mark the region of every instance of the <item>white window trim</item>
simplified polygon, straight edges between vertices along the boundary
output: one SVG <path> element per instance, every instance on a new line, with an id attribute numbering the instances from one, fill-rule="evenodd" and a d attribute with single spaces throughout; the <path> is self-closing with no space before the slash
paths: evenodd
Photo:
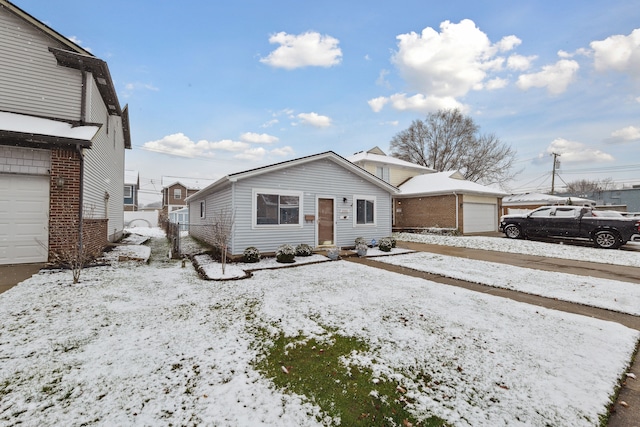
<path id="1" fill-rule="evenodd" d="M 376 196 L 364 195 L 353 195 L 353 227 L 375 227 L 377 224 L 377 203 Z M 373 222 L 365 224 L 357 224 L 357 200 L 363 200 L 372 201 L 374 210 L 373 215 Z"/>
<path id="2" fill-rule="evenodd" d="M 200 218 L 202 219 L 206 218 L 206 202 L 204 199 L 202 202 L 201 200 L 199 204 L 200 210 Z"/>
<path id="3" fill-rule="evenodd" d="M 182 189 L 178 188 L 174 188 L 173 191 L 173 200 L 182 200 Z M 178 195 L 178 197 L 175 196 Z"/>
<path id="4" fill-rule="evenodd" d="M 127 198 L 132 198 L 133 196 L 133 187 L 129 185 L 125 185 L 124 188 L 124 197 Z"/>
<path id="5" fill-rule="evenodd" d="M 290 191 L 278 189 L 254 188 L 252 190 L 252 229 L 272 229 L 295 228 L 303 228 L 303 199 L 304 193 L 300 191 Z M 297 196 L 299 201 L 298 224 L 257 224 L 257 194 L 268 194 L 282 196 Z"/>

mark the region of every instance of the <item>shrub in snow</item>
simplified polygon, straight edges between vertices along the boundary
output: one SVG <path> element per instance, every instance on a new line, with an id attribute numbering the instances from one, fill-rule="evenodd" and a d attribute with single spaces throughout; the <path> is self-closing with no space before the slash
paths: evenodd
<path id="1" fill-rule="evenodd" d="M 365 256 L 367 253 L 368 247 L 366 243 L 361 242 L 356 244 L 355 249 L 358 256 L 361 257 Z"/>
<path id="2" fill-rule="evenodd" d="M 248 247 L 244 250 L 243 255 L 243 261 L 247 263 L 256 263 L 260 261 L 260 253 L 258 249 L 254 247 Z"/>
<path id="3" fill-rule="evenodd" d="M 340 248 L 334 247 L 335 248 L 330 248 L 327 252 L 327 256 L 332 260 L 336 260 L 340 258 Z"/>
<path id="4" fill-rule="evenodd" d="M 297 256 L 308 257 L 306 256 L 311 256 L 313 252 L 313 250 L 310 245 L 306 244 L 303 243 L 298 245 L 295 250 Z"/>
<path id="5" fill-rule="evenodd" d="M 390 252 L 393 246 L 393 244 L 391 238 L 387 237 L 382 237 L 378 243 L 378 247 L 381 251 L 386 252 Z"/>
<path id="6" fill-rule="evenodd" d="M 367 242 L 365 238 L 361 237 L 358 237 L 355 239 L 355 243 L 356 249 L 359 244 L 367 245 Z"/>
<path id="7" fill-rule="evenodd" d="M 391 245 L 392 248 L 396 248 L 396 244 L 397 244 L 395 237 L 391 236 L 390 236 L 387 238 L 391 240 L 392 247 Z"/>
<path id="8" fill-rule="evenodd" d="M 294 258 L 296 253 L 295 247 L 289 244 L 283 244 L 277 248 L 276 253 L 276 258 L 277 262 L 284 263 L 290 263 L 294 262 Z"/>

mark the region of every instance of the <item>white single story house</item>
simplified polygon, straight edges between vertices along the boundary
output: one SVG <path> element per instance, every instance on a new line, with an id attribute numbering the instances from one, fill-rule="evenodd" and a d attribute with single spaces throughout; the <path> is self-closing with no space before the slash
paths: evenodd
<path id="1" fill-rule="evenodd" d="M 189 210 L 189 233 L 196 238 L 208 243 L 213 244 L 212 224 L 222 216 L 233 215 L 233 225 L 228 248 L 230 256 L 241 256 L 247 247 L 256 247 L 262 253 L 274 253 L 281 244 L 297 245 L 304 243 L 316 248 L 331 247 L 354 247 L 357 236 L 370 240 L 392 235 L 392 196 L 397 193 L 397 188 L 357 166 L 331 151 L 321 153 L 225 176 L 187 199 Z"/>
<path id="2" fill-rule="evenodd" d="M 399 186 L 400 193 L 394 196 L 394 230 L 408 230 L 430 228 L 450 228 L 459 230 L 462 234 L 497 231 L 502 197 L 507 194 L 496 189 L 466 180 L 459 171 L 447 171 L 414 176 Z"/>

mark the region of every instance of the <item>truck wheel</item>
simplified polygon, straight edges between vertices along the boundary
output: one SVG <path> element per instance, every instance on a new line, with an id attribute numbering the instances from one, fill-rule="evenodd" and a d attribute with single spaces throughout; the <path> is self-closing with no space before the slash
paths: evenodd
<path id="1" fill-rule="evenodd" d="M 513 239 L 518 239 L 523 237 L 522 234 L 521 230 L 518 226 L 511 224 L 509 225 L 508 225 L 504 228 L 504 232 L 507 237 Z"/>
<path id="2" fill-rule="evenodd" d="M 613 232 L 607 231 L 600 231 L 595 234 L 594 241 L 595 245 L 600 248 L 609 249 L 614 249 L 618 248 L 621 244 L 620 240 L 617 235 Z"/>

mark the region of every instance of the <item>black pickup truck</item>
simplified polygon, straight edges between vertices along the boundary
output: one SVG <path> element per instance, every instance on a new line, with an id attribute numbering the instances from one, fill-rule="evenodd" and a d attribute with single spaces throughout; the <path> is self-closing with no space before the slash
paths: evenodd
<path id="1" fill-rule="evenodd" d="M 512 214 L 502 216 L 500 220 L 500 229 L 508 238 L 533 238 L 537 237 L 586 240 L 592 241 L 597 247 L 613 249 L 618 248 L 630 241 L 640 241 L 640 218 L 610 217 L 598 216 L 597 210 L 588 207 L 574 206 L 544 206 L 526 214 Z"/>

